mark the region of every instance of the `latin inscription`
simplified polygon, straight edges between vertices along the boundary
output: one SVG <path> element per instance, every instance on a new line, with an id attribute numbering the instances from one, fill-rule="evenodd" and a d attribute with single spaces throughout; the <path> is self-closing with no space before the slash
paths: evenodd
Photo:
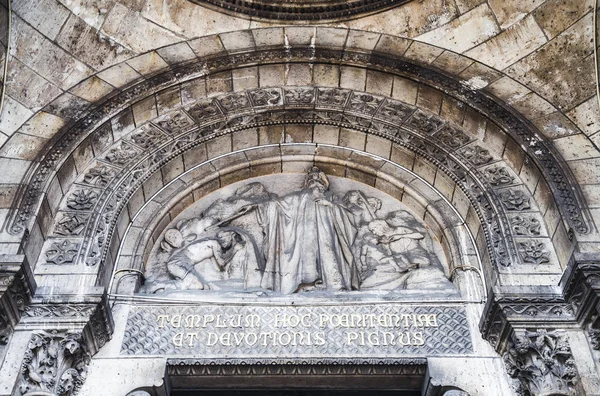
<path id="1" fill-rule="evenodd" d="M 322 356 L 349 355 L 353 356 L 418 355 L 469 353 L 471 349 L 471 342 L 464 310 L 459 307 L 384 305 L 376 306 L 359 305 L 355 306 L 328 306 L 306 307 L 281 306 L 269 307 L 262 306 L 178 307 L 135 307 L 130 315 L 121 354 L 210 355 L 216 357 L 256 357 L 277 356 L 284 352 L 286 356 Z"/>

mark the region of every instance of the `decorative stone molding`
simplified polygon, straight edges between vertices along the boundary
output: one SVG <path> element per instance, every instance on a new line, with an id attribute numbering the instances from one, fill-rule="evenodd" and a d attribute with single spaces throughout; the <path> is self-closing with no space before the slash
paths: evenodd
<path id="1" fill-rule="evenodd" d="M 575 321 L 574 311 L 571 305 L 560 295 L 554 293 L 548 288 L 539 287 L 538 293 L 527 296 L 519 293 L 501 295 L 490 293 L 480 324 L 480 330 L 484 338 L 488 340 L 499 353 L 503 353 L 515 328 L 524 328 L 543 321 L 549 326 L 560 327 L 567 325 L 572 325 Z"/>
<path id="2" fill-rule="evenodd" d="M 317 0 L 274 1 L 264 0 L 241 1 L 231 0 L 190 0 L 198 4 L 209 7 L 221 12 L 254 19 L 259 19 L 283 21 L 324 21 L 345 20 L 385 10 L 408 2 L 411 0 L 331 0 L 327 1 Z"/>
<path id="3" fill-rule="evenodd" d="M 593 318 L 600 315 L 600 258 L 596 255 L 584 255 L 576 254 L 574 258 L 569 265 L 563 277 L 563 286 L 565 298 L 570 304 L 574 311 L 576 319 L 582 325 L 592 322 Z"/>
<path id="4" fill-rule="evenodd" d="M 518 380 L 517 394 L 522 395 L 540 396 L 549 394 L 572 395 L 579 394 L 577 390 L 578 374 L 568 341 L 557 331 L 538 330 L 534 331 L 525 330 L 512 335 L 507 350 L 503 355 L 503 359 L 510 376 Z"/>
<path id="5" fill-rule="evenodd" d="M 380 53 L 369 54 L 320 48 L 306 48 L 294 47 L 241 53 L 215 57 L 199 62 L 180 66 L 152 78 L 111 99 L 84 117 L 64 134 L 60 142 L 41 160 L 38 168 L 34 171 L 21 201 L 11 229 L 15 233 L 21 232 L 35 213 L 36 204 L 42 193 L 48 177 L 52 172 L 72 150 L 73 146 L 93 130 L 110 115 L 140 97 L 142 93 L 149 94 L 174 84 L 176 79 L 183 80 L 206 74 L 257 63 L 263 64 L 275 62 L 304 62 L 349 63 L 409 76 L 415 76 L 462 101 L 466 102 L 482 113 L 490 117 L 522 146 L 526 148 L 532 160 L 542 171 L 564 215 L 573 229 L 579 233 L 587 233 L 589 229 L 585 214 L 577 203 L 581 201 L 578 190 L 573 188 L 569 174 L 563 170 L 549 143 L 539 139 L 539 135 L 527 124 L 491 98 L 431 69 L 427 69 L 400 58 Z M 78 208 L 87 205 L 97 198 L 92 192 L 73 197 L 72 203 Z M 212 104 L 204 109 L 194 109 L 192 116 L 201 114 L 205 121 L 218 114 L 219 109 Z M 482 149 L 466 152 L 474 165 L 485 163 L 487 157 Z M 366 111 L 379 102 L 373 97 L 374 103 L 350 104 L 348 110 Z M 451 134 L 441 134 L 453 145 L 460 144 L 463 140 Z M 303 103 L 300 96 L 287 95 L 286 102 Z M 388 110 L 400 115 L 392 106 Z M 232 127 L 231 121 L 221 127 Z M 411 119 L 418 123 L 419 115 Z M 226 111 L 228 102 L 221 104 Z M 336 95 L 343 102 L 345 96 Z M 351 113 L 344 118 L 349 119 L 353 117 Z M 256 101 L 260 102 L 261 98 L 254 96 Z M 179 123 L 172 120 L 171 125 Z M 106 160 L 111 161 L 110 154 Z"/>
<path id="6" fill-rule="evenodd" d="M 21 372 L 14 395 L 23 396 L 31 395 L 50 394 L 58 396 L 72 396 L 77 394 L 87 375 L 87 370 L 91 357 L 87 347 L 81 336 L 80 332 L 55 331 L 34 333 L 29 342 L 21 367 Z"/>
<path id="7" fill-rule="evenodd" d="M 114 329 L 114 325 L 108 304 L 107 296 L 103 292 L 103 288 L 97 286 L 83 296 L 72 294 L 55 294 L 48 298 L 34 298 L 30 305 L 24 309 L 21 325 L 25 328 L 36 329 L 75 329 L 81 333 L 81 339 L 86 345 L 86 350 L 93 356 L 111 337 Z M 46 294 L 44 288 L 39 288 L 40 295 Z"/>
<path id="8" fill-rule="evenodd" d="M 25 256 L 23 255 L 2 255 L 0 258 L 0 360 L 3 355 L 4 346 L 8 343 L 9 339 L 14 327 L 18 323 L 31 300 L 36 287 L 35 283 Z"/>
<path id="9" fill-rule="evenodd" d="M 425 375 L 427 363 L 425 358 L 399 359 L 392 359 L 388 361 L 384 359 L 300 359 L 296 360 L 292 359 L 230 359 L 226 360 L 212 359 L 193 359 L 167 359 L 167 371 L 168 375 L 185 376 L 227 376 L 246 375 L 251 376 L 274 375 L 278 376 L 295 375 L 403 375 Z"/>

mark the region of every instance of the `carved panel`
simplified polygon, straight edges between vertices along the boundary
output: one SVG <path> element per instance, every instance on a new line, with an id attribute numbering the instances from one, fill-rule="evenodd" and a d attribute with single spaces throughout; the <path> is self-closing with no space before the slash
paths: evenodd
<path id="1" fill-rule="evenodd" d="M 53 394 L 59 396 L 72 396 L 77 394 L 86 379 L 90 356 L 85 345 L 82 342 L 80 333 L 53 331 L 33 334 L 29 342 L 21 367 L 21 374 L 17 384 L 17 395 L 32 394 L 36 392 Z"/>
<path id="2" fill-rule="evenodd" d="M 503 356 L 506 367 L 510 376 L 518 380 L 518 394 L 536 396 L 552 394 L 571 395 L 579 394 L 576 385 L 578 381 L 578 374 L 568 341 L 557 331 L 535 330 L 537 331 L 526 331 L 513 335 L 507 351 Z"/>
<path id="3" fill-rule="evenodd" d="M 347 305 L 340 306 L 313 306 L 309 307 L 275 306 L 157 306 L 135 307 L 130 312 L 121 351 L 123 355 L 217 356 L 221 358 L 246 360 L 252 358 L 273 360 L 285 356 L 293 356 L 300 360 L 307 358 L 343 358 L 349 356 L 360 358 L 394 359 L 409 356 L 463 355 L 472 353 L 472 343 L 464 309 L 456 306 L 394 305 Z"/>

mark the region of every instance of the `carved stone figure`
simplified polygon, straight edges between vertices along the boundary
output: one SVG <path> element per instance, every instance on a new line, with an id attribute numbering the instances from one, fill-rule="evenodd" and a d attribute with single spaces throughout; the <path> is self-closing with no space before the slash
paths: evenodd
<path id="1" fill-rule="evenodd" d="M 246 290 L 259 289 L 284 294 L 319 290 L 331 292 L 362 290 L 387 290 L 425 288 L 431 287 L 448 289 L 453 287 L 441 270 L 441 263 L 435 252 L 433 241 L 425 227 L 405 210 L 383 211 L 381 199 L 367 195 L 361 190 L 331 191 L 329 178 L 318 167 L 312 167 L 307 173 L 300 189 L 295 191 L 288 189 L 281 195 L 269 192 L 263 183 L 253 182 L 240 187 L 230 197 L 217 199 L 198 216 L 179 221 L 176 226 L 166 231 L 147 269 L 147 281 L 141 291 L 148 293 L 172 290 Z"/>

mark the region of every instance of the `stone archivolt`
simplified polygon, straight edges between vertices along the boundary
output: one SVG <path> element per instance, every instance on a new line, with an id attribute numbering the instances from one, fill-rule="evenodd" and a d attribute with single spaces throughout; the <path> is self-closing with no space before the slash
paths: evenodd
<path id="1" fill-rule="evenodd" d="M 95 276 L 98 284 L 107 284 L 115 258 L 109 250 L 118 245 L 118 225 L 128 224 L 123 211 L 140 186 L 168 167 L 175 158 L 238 136 L 242 132 L 261 127 L 311 125 L 336 126 L 381 139 L 416 155 L 422 166 L 433 166 L 444 177 L 456 184 L 465 202 L 449 198 L 456 207 L 465 206 L 464 221 L 469 215 L 480 252 L 489 252 L 489 267 L 479 268 L 495 283 L 505 269 L 551 266 L 561 272 L 538 201 L 516 173 L 515 165 L 496 154 L 478 137 L 425 109 L 380 95 L 357 90 L 327 87 L 263 87 L 197 100 L 143 121 L 132 132 L 120 134 L 119 125 L 134 123 L 130 104 L 184 81 L 247 65 L 294 62 L 354 65 L 418 80 L 469 105 L 470 109 L 482 114 L 506 141 L 507 135 L 519 154 L 527 156 L 527 163 L 540 173 L 568 225 L 570 238 L 590 232 L 590 226 L 579 204 L 580 196 L 551 147 L 529 124 L 491 98 L 437 71 L 408 60 L 379 52 L 366 54 L 359 51 L 300 47 L 260 50 L 208 57 L 202 61 L 176 66 L 134 86 L 93 109 L 72 126 L 39 159 L 39 165 L 31 171 L 27 186 L 22 191 L 11 229 L 16 235 L 35 225 L 47 242 L 29 245 L 34 259 L 42 252 L 36 271 L 84 269 Z M 594 286 L 597 263 L 589 277 L 583 268 L 574 277 L 586 276 L 586 281 L 566 288 L 565 297 L 553 294 L 543 298 L 518 298 L 491 296 L 481 330 L 497 349 L 508 354 L 510 368 L 518 377 L 539 354 L 550 359 L 537 368 L 560 366 L 565 369 L 556 388 L 573 386 L 575 377 L 570 368 L 567 348 L 554 335 L 526 334 L 530 341 L 526 349 L 508 341 L 515 332 L 512 325 L 552 316 L 559 325 L 578 323 L 591 326 L 590 336 L 596 337 L 597 323 L 590 308 L 597 299 Z M 23 384 L 48 390 L 59 383 L 61 393 L 74 391 L 85 375 L 86 349 L 93 353 L 111 337 L 112 325 L 108 308 L 97 301 L 88 302 L 98 309 L 78 306 L 60 307 L 61 302 L 35 302 L 30 309 L 18 309 L 16 316 L 0 315 L 0 324 L 9 335 L 20 314 L 33 327 L 50 320 L 63 325 L 78 318 L 86 341 L 86 347 L 68 335 L 61 333 L 34 336 L 23 374 Z M 213 171 L 195 180 L 195 187 L 206 187 L 202 194 L 236 181 L 233 172 L 260 166 L 245 153 L 218 153 L 201 163 Z M 353 145 L 347 142 L 328 145 L 314 142 L 312 136 L 299 144 L 265 144 L 264 150 L 277 146 L 279 164 L 299 160 L 311 165 L 319 161 L 332 166 L 340 159 L 319 153 L 333 146 Z M 408 189 L 397 172 L 383 171 L 386 161 L 374 155 L 360 163 L 344 160 L 345 176 L 376 185 L 376 174 L 393 185 Z M 68 370 L 60 373 L 58 378 L 40 377 L 40 353 L 67 362 Z M 79 163 L 85 169 L 69 179 L 65 178 L 74 150 L 87 144 L 95 154 Z M 66 194 L 51 201 L 51 185 L 57 185 L 59 173 Z M 56 223 L 37 217 L 40 207 L 48 207 Z M 365 147 L 353 149 L 356 154 L 370 151 Z M 236 164 L 236 155 L 242 156 L 246 164 Z M 171 207 L 181 202 L 174 198 L 166 204 Z M 283 172 L 282 167 L 261 174 Z M 543 350 L 532 347 L 541 343 Z"/>

